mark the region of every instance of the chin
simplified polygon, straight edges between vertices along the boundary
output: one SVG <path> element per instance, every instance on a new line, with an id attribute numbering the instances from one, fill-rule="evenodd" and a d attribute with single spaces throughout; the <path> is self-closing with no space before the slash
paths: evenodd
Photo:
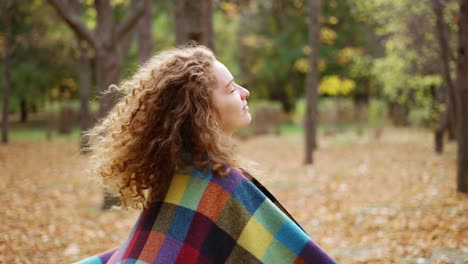
<path id="1" fill-rule="evenodd" d="M 250 114 L 248 114 L 248 115 L 245 126 L 249 125 L 251 123 L 252 119 Z"/>
<path id="2" fill-rule="evenodd" d="M 245 122 L 244 122 L 240 125 L 239 125 L 237 130 L 247 127 L 251 122 L 251 119 L 247 119 L 249 120 L 245 120 Z"/>

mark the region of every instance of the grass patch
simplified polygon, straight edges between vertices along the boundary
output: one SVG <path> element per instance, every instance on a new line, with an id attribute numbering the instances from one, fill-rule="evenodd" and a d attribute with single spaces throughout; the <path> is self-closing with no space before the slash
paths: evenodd
<path id="1" fill-rule="evenodd" d="M 9 132 L 9 136 L 11 140 L 16 141 L 23 140 L 42 141 L 47 140 L 47 127 L 44 125 L 40 125 L 36 122 L 30 122 L 32 123 L 21 124 L 17 124 L 10 126 Z M 51 139 L 65 142 L 79 140 L 80 136 L 80 129 L 77 125 L 69 134 L 62 134 L 55 132 L 57 131 L 52 131 L 51 135 Z"/>

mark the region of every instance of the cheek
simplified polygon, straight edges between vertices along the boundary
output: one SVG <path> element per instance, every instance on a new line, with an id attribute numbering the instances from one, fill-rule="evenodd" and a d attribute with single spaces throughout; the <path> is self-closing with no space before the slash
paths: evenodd
<path id="1" fill-rule="evenodd" d="M 226 105 L 220 110 L 221 118 L 222 120 L 227 121 L 231 121 L 235 115 L 236 113 L 233 107 L 230 107 Z"/>
<path id="2" fill-rule="evenodd" d="M 225 100 L 218 100 L 217 105 L 216 105 L 218 112 L 223 116 L 221 117 L 226 117 L 233 113 L 233 112 L 236 108 L 235 104 L 232 101 L 224 99 Z"/>

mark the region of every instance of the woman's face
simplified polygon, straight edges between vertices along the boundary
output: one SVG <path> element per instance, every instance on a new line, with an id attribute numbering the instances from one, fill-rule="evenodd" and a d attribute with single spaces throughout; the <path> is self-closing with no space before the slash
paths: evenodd
<path id="1" fill-rule="evenodd" d="M 213 97 L 214 105 L 218 113 L 217 120 L 221 129 L 230 136 L 237 130 L 248 125 L 251 120 L 251 116 L 249 112 L 246 99 L 250 94 L 248 90 L 236 84 L 231 73 L 229 71 L 223 64 L 216 60 L 213 67 L 214 74 L 217 80 L 217 86 L 213 93 Z"/>

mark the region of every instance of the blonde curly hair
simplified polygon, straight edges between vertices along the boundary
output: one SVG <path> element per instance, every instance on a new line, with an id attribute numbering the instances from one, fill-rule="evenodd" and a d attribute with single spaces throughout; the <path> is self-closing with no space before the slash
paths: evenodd
<path id="1" fill-rule="evenodd" d="M 232 155 L 234 144 L 231 138 L 223 133 L 217 125 L 217 112 L 212 101 L 212 93 L 217 84 L 212 68 L 216 59 L 212 51 L 202 46 L 170 49 L 157 54 L 139 68 L 131 78 L 123 82 L 120 87 L 111 86 L 107 92 L 119 92 L 121 98 L 110 112 L 94 127 L 84 134 L 88 137 L 92 173 L 98 176 L 109 190 L 120 195 L 125 207 L 139 208 L 148 206 L 163 197 L 174 174 L 183 168 L 193 166 L 199 169 L 211 169 L 214 174 L 225 175 L 228 168 L 238 166 Z"/>

